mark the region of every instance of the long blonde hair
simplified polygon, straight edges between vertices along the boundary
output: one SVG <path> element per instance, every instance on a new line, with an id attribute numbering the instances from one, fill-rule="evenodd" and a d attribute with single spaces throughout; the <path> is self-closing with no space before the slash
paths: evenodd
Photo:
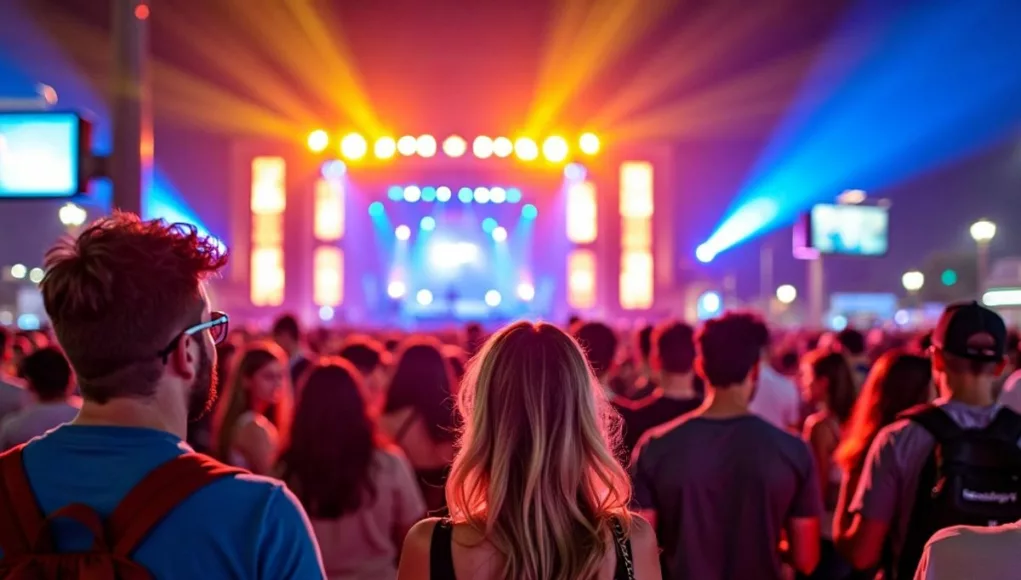
<path id="1" fill-rule="evenodd" d="M 552 324 L 520 322 L 507 327 L 490 338 L 469 365 L 456 405 L 463 419 L 459 446 L 445 490 L 453 522 L 469 524 L 505 556 L 503 578 L 518 580 L 582 580 L 596 577 L 606 554 L 614 548 L 610 519 L 618 518 L 626 531 L 631 523 L 626 509 L 632 491 L 627 475 L 615 459 L 611 443 L 617 439 L 613 412 L 591 371 L 577 342 Z"/>

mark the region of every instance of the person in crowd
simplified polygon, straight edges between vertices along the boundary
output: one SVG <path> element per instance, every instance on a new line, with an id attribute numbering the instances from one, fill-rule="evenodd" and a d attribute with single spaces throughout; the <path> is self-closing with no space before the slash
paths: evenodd
<path id="1" fill-rule="evenodd" d="M 474 356 L 480 350 L 486 339 L 486 333 L 484 328 L 481 324 L 473 322 L 465 325 L 465 337 L 464 348 L 470 356 Z"/>
<path id="2" fill-rule="evenodd" d="M 789 379 L 793 380 L 797 378 L 800 371 L 800 357 L 796 350 L 790 349 L 782 352 L 778 358 L 776 368 L 781 375 Z"/>
<path id="3" fill-rule="evenodd" d="M 44 347 L 27 356 L 22 362 L 22 371 L 33 400 L 24 408 L 7 416 L 0 425 L 0 447 L 5 450 L 28 441 L 74 419 L 82 405 L 79 399 L 70 395 L 73 375 L 70 367 L 62 352 L 54 347 Z"/>
<path id="4" fill-rule="evenodd" d="M 272 326 L 272 339 L 284 351 L 287 356 L 291 385 L 297 385 L 303 373 L 311 362 L 302 336 L 300 324 L 295 316 L 290 314 L 286 314 L 279 317 Z"/>
<path id="5" fill-rule="evenodd" d="M 1021 520 L 1002 525 L 989 527 L 969 526 L 954 526 L 940 530 L 934 534 L 925 547 L 914 580 L 968 580 L 974 578 L 1016 578 L 1019 572 L 1017 559 L 1018 547 L 1021 543 Z"/>
<path id="6" fill-rule="evenodd" d="M 353 335 L 346 339 L 339 351 L 339 356 L 351 362 L 362 376 L 365 389 L 366 401 L 370 414 L 376 418 L 380 415 L 386 396 L 386 387 L 389 379 L 388 372 L 391 362 L 391 356 L 380 342 L 366 335 Z"/>
<path id="7" fill-rule="evenodd" d="M 6 371 L 12 364 L 12 353 L 14 338 L 14 334 L 4 327 L 0 326 L 0 421 L 11 414 L 21 409 L 27 402 L 28 397 L 22 381 Z"/>
<path id="8" fill-rule="evenodd" d="M 449 363 L 453 371 L 455 380 L 455 384 L 460 384 L 466 372 L 467 357 L 463 348 L 455 344 L 448 344 L 443 347 L 442 352 Z"/>
<path id="9" fill-rule="evenodd" d="M 636 353 L 631 357 L 635 372 L 634 384 L 629 388 L 629 397 L 634 400 L 640 400 L 654 393 L 658 385 L 658 378 L 651 359 L 653 350 L 652 337 L 655 327 L 650 324 L 644 324 L 636 334 L 633 346 Z"/>
<path id="10" fill-rule="evenodd" d="M 803 357 L 800 374 L 800 382 L 804 400 L 808 401 L 814 411 L 805 421 L 803 437 L 812 450 L 823 500 L 824 512 L 821 527 L 823 539 L 820 564 L 812 577 L 822 580 L 838 580 L 849 575 L 851 570 L 836 552 L 832 539 L 832 523 L 839 493 L 842 474 L 838 463 L 834 462 L 834 454 L 848 425 L 856 398 L 857 387 L 849 365 L 844 355 L 838 352 L 815 350 Z"/>
<path id="11" fill-rule="evenodd" d="M 841 351 L 847 359 L 856 380 L 856 384 L 860 386 L 864 384 L 868 374 L 870 364 L 866 338 L 863 333 L 853 328 L 848 327 L 836 334 L 835 339 Z"/>
<path id="12" fill-rule="evenodd" d="M 1009 336 L 1006 349 L 1007 357 L 1007 364 L 1001 377 L 1002 381 L 998 388 L 998 396 L 999 402 L 1017 412 L 1021 413 L 1021 344 L 1019 344 L 1019 336 L 1017 332 L 1012 332 Z"/>
<path id="13" fill-rule="evenodd" d="M 383 442 L 376 429 L 375 420 L 370 413 L 368 390 L 362 375 L 350 361 L 340 358 L 329 358 L 313 364 L 303 377 L 289 446 L 282 454 L 277 472 L 299 499 L 310 517 L 322 554 L 329 580 L 393 580 L 396 576 L 396 563 L 403 540 L 412 526 L 425 516 L 426 510 L 413 470 L 398 447 Z"/>
<path id="14" fill-rule="evenodd" d="M 614 374 L 616 358 L 619 343 L 616 333 L 606 324 L 599 322 L 585 322 L 578 325 L 573 335 L 585 351 L 587 359 L 599 383 L 605 390 L 608 398 L 612 400 L 618 396 L 624 396 L 630 388 L 614 380 Z"/>
<path id="15" fill-rule="evenodd" d="M 286 354 L 276 344 L 268 342 L 252 342 L 237 356 L 238 361 L 225 382 L 222 402 L 218 406 L 214 426 L 215 455 L 230 464 L 263 475 L 270 474 L 289 433 L 293 408 Z M 266 414 L 272 411 L 276 416 L 271 420 Z"/>
<path id="16" fill-rule="evenodd" d="M 661 542 L 663 574 L 672 580 L 779 579 L 784 577 L 781 537 L 786 532 L 788 560 L 799 573 L 810 574 L 819 561 L 821 501 L 816 472 L 810 449 L 801 439 L 751 413 L 749 408 L 763 364 L 763 321 L 748 313 L 730 313 L 705 323 L 697 338 L 696 368 L 706 381 L 707 398 L 700 409 L 647 432 L 639 446 L 632 464 L 635 506 L 651 521 Z"/>
<path id="17" fill-rule="evenodd" d="M 851 498 L 858 486 L 869 449 L 877 435 L 881 430 L 895 421 L 901 413 L 931 400 L 934 395 L 932 380 L 932 367 L 929 359 L 905 350 L 894 350 L 886 353 L 877 360 L 870 372 L 853 409 L 851 419 L 835 452 L 835 460 L 842 473 L 841 485 L 835 509 L 832 534 L 835 538 L 845 531 L 850 524 L 851 516 L 848 510 Z"/>
<path id="18" fill-rule="evenodd" d="M 757 373 L 757 386 L 749 406 L 750 410 L 778 428 L 799 433 L 802 417 L 802 401 L 797 387 L 793 381 L 777 372 L 772 365 L 770 331 L 764 322 L 759 321 L 754 334 L 760 343 L 760 362 Z"/>
<path id="19" fill-rule="evenodd" d="M 696 388 L 696 378 L 693 368 L 695 356 L 694 329 L 688 324 L 672 321 L 656 327 L 651 337 L 652 349 L 651 354 L 652 368 L 660 375 L 659 386 L 651 395 L 635 401 L 620 398 L 614 399 L 614 404 L 621 416 L 624 424 L 623 447 L 625 458 L 629 458 L 642 435 L 650 429 L 696 409 L 701 405 L 702 399 Z"/>
<path id="20" fill-rule="evenodd" d="M 442 353 L 440 343 L 431 337 L 415 337 L 407 340 L 398 352 L 380 424 L 385 433 L 402 449 L 413 467 L 429 511 L 442 511 L 447 503 L 443 491 L 454 453 L 453 442 L 455 437 L 452 397 L 456 391 L 454 375 L 449 363 Z"/>
<path id="21" fill-rule="evenodd" d="M 471 363 L 457 406 L 463 425 L 458 451 L 446 491 L 451 514 L 450 520 L 428 519 L 414 526 L 405 543 L 398 576 L 399 580 L 434 580 L 460 578 L 487 580 L 514 578 L 543 580 L 601 578 L 655 580 L 660 578 L 655 537 L 650 524 L 627 510 L 630 487 L 627 476 L 612 454 L 610 440 L 611 412 L 604 390 L 598 386 L 577 343 L 566 333 L 549 324 L 520 322 L 504 329 L 491 338 Z"/>
<path id="22" fill-rule="evenodd" d="M 210 409 L 202 418 L 189 423 L 187 440 L 189 445 L 197 452 L 211 455 L 215 454 L 213 436 L 214 425 L 213 420 L 218 413 L 221 397 L 217 396 Z M 217 356 L 216 375 L 219 379 L 227 378 L 236 361 L 235 360 L 238 349 L 237 343 L 229 338 L 216 345 Z"/>
<path id="23" fill-rule="evenodd" d="M 227 263 L 218 243 L 200 235 L 194 226 L 165 224 L 162 220 L 142 221 L 132 214 L 116 213 L 89 226 L 75 239 L 60 240 L 45 256 L 46 274 L 40 286 L 46 311 L 77 378 L 84 402 L 75 420 L 0 456 L 0 470 L 7 475 L 0 483 L 0 508 L 5 531 L 47 528 L 66 568 L 79 561 L 78 570 L 102 559 L 100 551 L 81 555 L 93 543 L 83 525 L 61 519 L 43 523 L 44 518 L 74 504 L 74 515 L 90 514 L 107 522 L 109 540 L 139 567 L 159 578 L 264 578 L 304 580 L 324 577 L 321 560 L 302 506 L 280 481 L 235 472 L 190 450 L 184 441 L 188 421 L 202 416 L 215 393 L 215 343 L 226 337 L 228 316 L 210 311 L 203 280 Z M 23 553 L 16 542 L 1 548 L 0 564 Z M 28 484 L 12 490 L 13 478 Z M 23 508 L 36 505 L 38 514 Z"/>
<path id="24" fill-rule="evenodd" d="M 1006 327 L 1000 315 L 974 302 L 949 305 L 942 315 L 932 336 L 932 365 L 941 396 L 934 404 L 893 423 L 879 432 L 869 450 L 859 484 L 850 504 L 851 522 L 836 536 L 837 545 L 856 569 L 865 570 L 881 565 L 887 578 L 894 580 L 911 578 L 920 560 L 924 545 L 939 527 L 968 522 L 952 521 L 944 507 L 942 488 L 948 494 L 957 491 L 957 485 L 937 487 L 938 446 L 949 442 L 941 433 L 951 429 L 953 439 L 979 432 L 987 440 L 998 440 L 997 432 L 987 430 L 998 416 L 1010 428 L 1021 428 L 1021 418 L 998 405 L 993 397 L 993 383 L 1005 365 Z M 968 510 L 968 498 L 950 498 L 962 510 Z M 1000 505 L 1003 510 L 1013 510 L 1015 506 L 1009 502 Z M 963 518 L 964 511 L 949 514 Z M 1007 444 L 1015 448 L 1018 437 Z M 995 520 L 984 508 L 988 520 Z M 937 518 L 942 525 L 933 526 Z"/>

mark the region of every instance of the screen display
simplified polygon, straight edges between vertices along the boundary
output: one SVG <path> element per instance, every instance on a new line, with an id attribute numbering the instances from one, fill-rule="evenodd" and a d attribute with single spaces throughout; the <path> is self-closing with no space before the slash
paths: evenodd
<path id="1" fill-rule="evenodd" d="M 811 246 L 822 254 L 837 254 L 859 256 L 882 256 L 888 252 L 888 209 L 883 207 L 851 205 L 819 205 L 812 208 L 810 218 Z"/>
<path id="2" fill-rule="evenodd" d="M 0 197 L 52 197 L 71 196 L 80 192 L 81 168 L 82 123 L 78 115 L 71 113 L 54 113 L 48 112 L 30 113 L 18 112 L 14 113 L 0 113 Z"/>

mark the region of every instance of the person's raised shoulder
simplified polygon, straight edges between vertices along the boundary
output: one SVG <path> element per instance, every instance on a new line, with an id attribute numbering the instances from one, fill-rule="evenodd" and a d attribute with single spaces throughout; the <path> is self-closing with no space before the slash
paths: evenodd
<path id="1" fill-rule="evenodd" d="M 437 525 L 441 522 L 441 518 L 428 518 L 418 522 L 412 526 L 404 540 L 401 561 L 403 563 L 407 562 L 414 565 L 428 564 L 433 533 Z"/>
<path id="2" fill-rule="evenodd" d="M 648 520 L 640 514 L 632 512 L 630 515 L 630 535 L 633 544 L 640 543 L 650 542 L 655 546 L 657 542 L 654 528 Z"/>

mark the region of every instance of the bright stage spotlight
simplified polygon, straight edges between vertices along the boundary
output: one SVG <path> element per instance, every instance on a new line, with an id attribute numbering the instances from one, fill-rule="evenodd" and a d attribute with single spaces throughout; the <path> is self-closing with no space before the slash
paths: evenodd
<path id="1" fill-rule="evenodd" d="M 585 167 L 578 163 L 570 163 L 564 167 L 564 175 L 567 180 L 572 181 L 583 181 L 587 176 L 587 171 Z"/>
<path id="2" fill-rule="evenodd" d="M 388 188 L 388 198 L 394 201 L 398 201 L 402 200 L 404 195 L 402 186 L 395 185 Z"/>
<path id="3" fill-rule="evenodd" d="M 431 202 L 435 201 L 436 197 L 436 188 L 430 186 L 422 188 L 422 192 L 421 197 L 422 201 L 427 202 Z"/>
<path id="4" fill-rule="evenodd" d="M 412 185 L 404 188 L 403 193 L 403 200 L 410 202 L 416 202 L 420 200 L 422 196 L 421 189 L 417 186 Z"/>
<path id="5" fill-rule="evenodd" d="M 506 195 L 506 201 L 509 203 L 519 203 L 522 198 L 522 194 L 520 188 L 507 188 Z"/>
<path id="6" fill-rule="evenodd" d="M 498 157 L 505 158 L 513 154 L 514 146 L 511 140 L 506 137 L 497 137 L 493 142 L 493 153 Z"/>
<path id="7" fill-rule="evenodd" d="M 539 151 L 536 143 L 532 138 L 523 137 L 516 140 L 514 144 L 514 150 L 519 159 L 526 161 L 534 161 L 538 156 Z"/>
<path id="8" fill-rule="evenodd" d="M 426 159 L 432 157 L 436 154 L 437 148 L 437 143 L 435 138 L 431 135 L 426 134 L 418 137 L 416 143 L 418 154 Z"/>
<path id="9" fill-rule="evenodd" d="M 715 259 L 716 255 L 712 248 L 705 244 L 699 245 L 696 250 L 696 257 L 700 262 L 705 263 L 710 263 Z"/>
<path id="10" fill-rule="evenodd" d="M 458 192 L 458 199 L 463 203 L 470 203 L 473 198 L 473 190 L 467 187 L 462 187 Z"/>
<path id="11" fill-rule="evenodd" d="M 395 230 L 395 235 L 398 240 L 403 241 L 407 241 L 410 237 L 411 233 L 410 228 L 406 225 L 399 225 Z"/>
<path id="12" fill-rule="evenodd" d="M 368 208 L 369 215 L 372 217 L 377 217 L 381 216 L 385 213 L 385 209 L 384 205 L 380 202 L 377 201 L 370 204 Z"/>
<path id="13" fill-rule="evenodd" d="M 342 156 L 350 160 L 358 160 L 364 157 L 367 151 L 367 143 L 365 139 L 362 135 L 355 133 L 350 133 L 342 139 L 340 148 Z"/>
<path id="14" fill-rule="evenodd" d="M 411 156 L 415 154 L 417 149 L 417 140 L 414 136 L 406 135 L 400 138 L 397 142 L 397 151 L 404 156 Z"/>
<path id="15" fill-rule="evenodd" d="M 394 299 L 398 299 L 403 298 L 406 293 L 406 287 L 404 283 L 398 280 L 390 282 L 387 289 L 387 293 L 390 298 Z"/>
<path id="16" fill-rule="evenodd" d="M 547 161 L 554 163 L 558 163 L 564 161 L 567 157 L 569 153 L 569 147 L 565 139 L 559 136 L 551 136 L 544 141 L 542 148 L 543 154 Z"/>
<path id="17" fill-rule="evenodd" d="M 502 301 L 502 295 L 496 290 L 490 290 L 486 292 L 484 299 L 486 304 L 490 307 L 495 307 L 499 306 Z"/>
<path id="18" fill-rule="evenodd" d="M 532 204 L 525 204 L 522 208 L 522 217 L 526 219 L 534 219 L 538 216 L 538 211 L 536 207 Z"/>
<path id="19" fill-rule="evenodd" d="M 391 137 L 380 137 L 375 141 L 374 148 L 374 154 L 377 159 L 387 159 L 391 158 L 395 155 L 397 148 L 395 140 Z"/>
<path id="20" fill-rule="evenodd" d="M 490 235 L 498 225 L 497 220 L 491 217 L 488 217 L 483 220 L 481 225 L 484 232 Z"/>
<path id="21" fill-rule="evenodd" d="M 506 190 L 501 187 L 494 187 L 490 189 L 490 196 L 492 203 L 499 204 L 504 203 L 507 199 Z"/>
<path id="22" fill-rule="evenodd" d="M 487 136 L 479 136 L 475 138 L 472 148 L 473 152 L 476 158 L 483 159 L 489 158 L 493 154 L 494 144 L 492 139 Z"/>
<path id="23" fill-rule="evenodd" d="M 722 298 L 716 291 L 707 291 L 700 296 L 697 303 L 698 308 L 699 318 L 712 318 L 720 313 L 722 306 Z"/>
<path id="24" fill-rule="evenodd" d="M 492 235 L 493 240 L 499 243 L 506 241 L 508 234 L 506 229 L 502 226 L 498 226 L 494 228 L 491 235 Z"/>
<path id="25" fill-rule="evenodd" d="M 476 262 L 479 258 L 480 252 L 479 248 L 475 245 L 469 242 L 437 242 L 429 246 L 429 261 L 432 267 L 439 270 L 449 270 L 458 268 L 462 266 Z"/>
<path id="26" fill-rule="evenodd" d="M 579 147 L 582 152 L 587 155 L 594 155 L 598 153 L 600 149 L 600 139 L 593 133 L 588 132 L 581 135 L 579 139 Z"/>
<path id="27" fill-rule="evenodd" d="M 436 193 L 436 200 L 440 202 L 447 202 L 451 199 L 452 193 L 450 187 L 442 186 L 437 188 Z"/>
<path id="28" fill-rule="evenodd" d="M 436 226 L 436 222 L 434 218 L 430 216 L 426 216 L 421 219 L 420 224 L 420 229 L 423 231 L 433 231 Z"/>
<path id="29" fill-rule="evenodd" d="M 523 301 L 527 302 L 533 300 L 535 295 L 535 290 L 534 286 L 530 283 L 526 282 L 521 282 L 517 287 L 517 296 Z"/>
<path id="30" fill-rule="evenodd" d="M 452 158 L 458 158 L 464 155 L 467 149 L 467 142 L 461 137 L 457 135 L 453 135 L 445 139 L 442 147 L 445 155 Z"/>
<path id="31" fill-rule="evenodd" d="M 311 132 L 307 138 L 307 146 L 312 152 L 319 153 L 325 150 L 329 144 L 329 134 L 324 130 L 319 129 Z"/>
<path id="32" fill-rule="evenodd" d="M 344 176 L 346 172 L 346 166 L 343 161 L 337 160 L 331 160 L 323 163 L 321 167 L 321 175 L 327 179 L 338 179 Z"/>
<path id="33" fill-rule="evenodd" d="M 484 187 L 477 187 L 474 191 L 474 202 L 482 204 L 490 202 L 490 193 L 488 188 Z"/>
<path id="34" fill-rule="evenodd" d="M 319 310 L 319 316 L 320 320 L 325 322 L 333 320 L 335 313 L 335 309 L 329 306 L 322 306 Z"/>
<path id="35" fill-rule="evenodd" d="M 420 305 L 425 306 L 432 304 L 434 298 L 432 292 L 427 289 L 422 289 L 417 292 L 416 299 Z"/>

